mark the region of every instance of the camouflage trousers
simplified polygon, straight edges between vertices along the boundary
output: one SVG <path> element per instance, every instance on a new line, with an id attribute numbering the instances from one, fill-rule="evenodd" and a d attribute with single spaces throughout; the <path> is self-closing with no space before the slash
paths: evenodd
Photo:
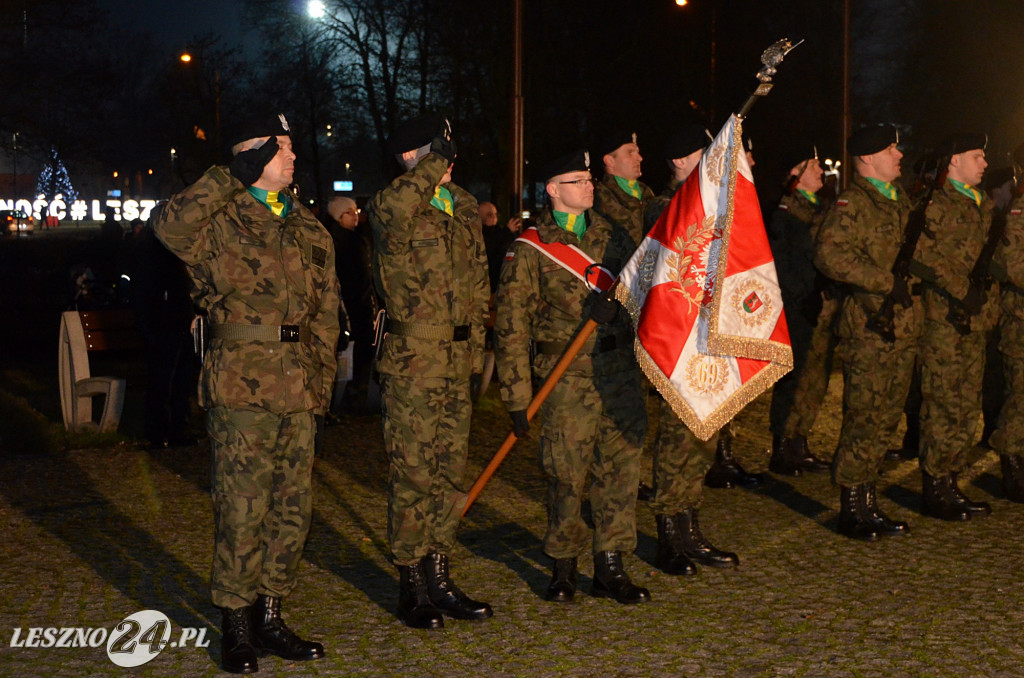
<path id="1" fill-rule="evenodd" d="M 655 493 L 650 503 L 651 509 L 655 514 L 674 515 L 686 509 L 700 507 L 704 477 L 714 461 L 717 439 L 717 435 L 705 442 L 696 437 L 675 413 L 666 400 L 659 401 L 659 429 L 654 443 L 653 458 Z"/>
<path id="2" fill-rule="evenodd" d="M 892 437 L 899 423 L 910 386 L 916 353 L 915 338 L 898 338 L 894 344 L 887 343 L 877 334 L 865 328 L 859 328 L 852 336 L 843 338 L 840 348 L 844 379 L 843 419 L 832 471 L 833 481 L 839 485 L 852 486 L 876 481 L 880 465 Z"/>
<path id="3" fill-rule="evenodd" d="M 835 326 L 841 307 L 841 300 L 837 298 L 823 300 L 823 305 L 816 324 L 811 334 L 809 347 L 803 359 L 802 367 L 796 375 L 796 384 L 791 397 L 791 405 L 780 430 L 772 429 L 772 433 L 779 433 L 791 439 L 799 435 L 808 436 L 812 429 L 827 391 L 833 365 L 833 358 L 838 340 L 835 331 Z"/>
<path id="4" fill-rule="evenodd" d="M 1002 353 L 1003 371 L 1005 379 L 1006 397 L 999 415 L 998 426 L 991 439 L 992 446 L 998 453 L 1024 457 L 1024 355 L 1010 355 Z"/>
<path id="5" fill-rule="evenodd" d="M 607 551 L 632 552 L 636 546 L 636 497 L 639 481 L 640 461 L 647 422 L 643 396 L 641 372 L 635 368 L 613 374 L 597 376 L 566 375 L 559 382 L 541 408 L 543 420 L 540 445 L 541 466 L 548 477 L 547 506 L 548 524 L 544 542 L 545 554 L 555 558 L 570 558 L 584 553 L 591 538 L 582 514 L 583 501 L 588 476 L 592 476 L 589 493 L 594 529 L 592 547 L 594 552 Z"/>
<path id="6" fill-rule="evenodd" d="M 254 603 L 257 593 L 274 596 L 285 596 L 293 589 L 312 515 L 311 479 L 314 455 L 315 422 L 313 411 L 281 415 L 258 409 L 216 407 L 209 409 L 207 425 L 212 447 L 212 498 L 215 528 L 215 544 L 211 578 L 211 599 L 217 607 L 236 608 Z"/>
<path id="7" fill-rule="evenodd" d="M 469 381 L 440 378 L 415 378 L 381 375 L 382 419 L 385 448 L 389 458 L 388 540 L 394 564 L 401 566 L 413 565 L 430 552 L 448 554 L 452 550 L 467 495 L 463 487 L 471 414 Z"/>
<path id="8" fill-rule="evenodd" d="M 923 470 L 935 477 L 962 470 L 967 452 L 975 443 L 981 410 L 981 394 L 983 377 L 986 333 L 982 331 L 972 332 L 965 336 L 958 334 L 949 323 L 925 321 L 920 343 L 921 387 L 922 402 L 920 423 L 921 431 L 920 463 Z"/>

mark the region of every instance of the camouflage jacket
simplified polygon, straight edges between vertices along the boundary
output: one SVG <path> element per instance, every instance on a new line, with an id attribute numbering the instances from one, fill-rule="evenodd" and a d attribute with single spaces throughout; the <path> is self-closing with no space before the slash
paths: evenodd
<path id="1" fill-rule="evenodd" d="M 914 259 L 927 268 L 927 280 L 922 297 L 926 321 L 945 324 L 951 299 L 962 300 L 969 288 L 969 276 L 985 242 L 991 222 L 994 203 L 985 197 L 980 206 L 957 190 L 948 182 L 934 192 L 926 211 L 927 230 L 923 233 L 916 249 Z M 974 330 L 988 329 L 991 324 L 991 315 L 984 312 L 973 319 L 971 325 Z"/>
<path id="2" fill-rule="evenodd" d="M 294 325 L 310 328 L 309 342 L 258 342 L 250 340 L 212 339 L 205 355 L 200 393 L 203 406 L 255 407 L 278 413 L 323 412 L 329 407 L 336 369 L 336 347 L 339 335 L 339 294 L 332 240 L 321 224 L 295 198 L 286 219 L 276 216 L 223 167 L 212 167 L 194 184 L 172 197 L 153 227 L 160 240 L 186 264 L 194 286 L 193 301 L 208 313 L 211 324 Z"/>
<path id="3" fill-rule="evenodd" d="M 911 206 L 910 201 L 901 189 L 895 202 L 886 198 L 865 179 L 855 173 L 848 188 L 839 195 L 832 209 L 827 211 L 816 241 L 814 263 L 824 275 L 846 286 L 851 294 L 846 297 L 840 331 L 843 336 L 849 336 L 853 330 L 850 323 L 863 325 L 869 315 L 877 311 L 893 284 L 892 266 L 900 248 Z M 915 337 L 919 331 L 917 303 L 909 309 L 895 304 L 894 329 L 897 337 Z"/>
<path id="4" fill-rule="evenodd" d="M 782 195 L 778 206 L 771 216 L 767 229 L 767 233 L 784 302 L 788 316 L 795 312 L 803 312 L 809 320 L 816 319 L 820 307 L 819 274 L 814 264 L 815 246 L 815 237 L 824 218 L 824 211 L 821 205 L 812 203 L 802 194 L 795 192 Z"/>
<path id="5" fill-rule="evenodd" d="M 468 379 L 471 373 L 482 373 L 485 323 L 488 319 L 489 286 L 486 253 L 476 201 L 471 194 L 450 182 L 445 186 L 453 196 L 453 217 L 431 205 L 435 189 L 447 169 L 446 159 L 436 154 L 428 154 L 412 169 L 399 176 L 373 197 L 368 206 L 374 241 L 374 281 L 391 321 L 447 328 L 470 325 L 469 340 L 427 339 L 392 332 L 386 336 L 378 367 L 380 373 L 414 377 Z"/>
<path id="6" fill-rule="evenodd" d="M 1000 351 L 1015 358 L 1024 358 L 1024 198 L 1018 197 L 1009 207 L 1003 245 L 997 249 L 994 258 L 994 263 L 1005 271 L 1006 280 L 1002 288 L 999 325 L 1000 329 Z"/>
<path id="7" fill-rule="evenodd" d="M 515 241 L 506 256 L 496 297 L 495 351 L 502 398 L 510 410 L 526 409 L 532 397 L 532 376 L 530 360 L 530 341 L 544 345 L 567 346 L 588 317 L 593 292 L 570 272 L 527 243 Z M 542 242 L 560 242 L 578 247 L 616 276 L 635 248 L 629 236 L 623 229 L 613 226 L 592 210 L 586 213 L 588 228 L 581 239 L 556 225 L 549 209 L 544 211 L 536 224 Z M 632 325 L 627 312 L 620 307 L 618 317 L 610 323 L 600 326 L 567 370 L 568 374 L 599 376 L 638 368 L 633 355 Z M 532 365 L 538 379 L 545 378 L 561 355 L 540 350 Z M 594 347 L 606 337 L 614 337 L 615 349 L 594 353 Z"/>
<path id="8" fill-rule="evenodd" d="M 663 191 L 646 202 L 644 206 L 644 235 L 649 232 L 669 204 L 682 183 L 673 177 Z"/>
<path id="9" fill-rule="evenodd" d="M 626 230 L 636 246 L 641 242 L 648 232 L 644 227 L 645 206 L 654 196 L 653 190 L 639 181 L 641 196 L 639 200 L 625 193 L 619 186 L 614 176 L 606 173 L 594 186 L 594 210 L 610 223 Z"/>

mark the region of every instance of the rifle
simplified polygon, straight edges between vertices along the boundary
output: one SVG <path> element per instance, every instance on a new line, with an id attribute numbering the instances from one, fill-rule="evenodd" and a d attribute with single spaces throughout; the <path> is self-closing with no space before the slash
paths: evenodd
<path id="1" fill-rule="evenodd" d="M 893 289 L 899 284 L 906 285 L 910 275 L 910 266 L 920 237 L 927 229 L 925 213 L 935 190 L 945 179 L 945 171 L 939 171 L 927 185 L 920 200 L 909 216 L 902 243 L 891 269 L 894 280 Z M 866 328 L 877 333 L 888 343 L 895 343 L 894 314 L 896 301 L 891 290 L 886 296 L 880 308 L 867 319 Z M 948 166 L 949 156 L 945 156 L 945 164 L 938 164 L 943 168 Z"/>
<path id="2" fill-rule="evenodd" d="M 970 286 L 962 300 L 951 300 L 946 318 L 961 335 L 967 335 L 971 329 L 971 317 L 980 312 L 993 278 L 990 269 L 995 252 L 1004 237 L 1007 219 L 1007 209 L 995 211 L 984 244 L 968 276 Z"/>

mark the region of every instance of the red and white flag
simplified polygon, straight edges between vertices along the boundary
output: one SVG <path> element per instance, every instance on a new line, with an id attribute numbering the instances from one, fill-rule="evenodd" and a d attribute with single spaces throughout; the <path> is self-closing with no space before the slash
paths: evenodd
<path id="1" fill-rule="evenodd" d="M 635 349 L 640 366 L 677 414 L 698 438 L 707 440 L 745 406 L 792 368 L 793 358 L 779 284 L 747 157 L 742 146 L 742 121 L 733 114 L 706 151 L 697 170 L 689 176 L 622 271 L 615 295 L 631 313 L 636 331 Z"/>

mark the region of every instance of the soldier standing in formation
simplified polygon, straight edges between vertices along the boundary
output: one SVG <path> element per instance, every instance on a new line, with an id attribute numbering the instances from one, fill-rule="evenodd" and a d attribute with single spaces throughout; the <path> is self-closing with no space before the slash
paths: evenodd
<path id="1" fill-rule="evenodd" d="M 222 665 L 231 674 L 258 671 L 258 652 L 268 652 L 289 660 L 311 660 L 325 656 L 322 644 L 301 640 L 281 619 L 281 599 L 293 589 L 312 514 L 311 479 L 315 438 L 330 402 L 336 364 L 335 348 L 339 335 L 339 295 L 331 236 L 288 189 L 295 169 L 289 128 L 284 115 L 270 115 L 241 128 L 229 167 L 212 167 L 194 184 L 172 197 L 153 227 L 159 239 L 187 265 L 194 286 L 193 299 L 210 316 L 212 340 L 205 356 L 200 401 L 207 410 L 213 458 L 212 496 L 215 522 L 215 548 L 211 578 L 212 600 L 223 612 Z"/>
<path id="2" fill-rule="evenodd" d="M 897 130 L 889 124 L 858 129 L 847 141 L 856 172 L 848 189 L 841 194 L 827 214 L 819 232 L 815 264 L 828 277 L 846 285 L 850 291 L 843 302 L 839 327 L 841 356 L 844 370 L 844 415 L 839 440 L 832 468 L 833 481 L 840 486 L 841 506 L 837 531 L 852 538 L 874 541 L 880 535 L 896 535 L 908 531 L 906 523 L 891 520 L 877 507 L 876 484 L 887 440 L 896 429 L 909 388 L 920 324 L 920 302 L 906 282 L 891 271 L 902 242 L 911 202 L 893 182 L 901 175 Z M 877 312 L 888 294 L 896 301 L 893 321 L 895 340 L 892 344 L 866 326 L 869 318 Z"/>
<path id="3" fill-rule="evenodd" d="M 600 324 L 542 406 L 541 462 L 548 479 L 547 506 L 548 524 L 543 551 L 554 559 L 553 575 L 544 598 L 556 602 L 572 601 L 576 591 L 578 558 L 591 542 L 594 554 L 593 595 L 612 597 L 621 604 L 641 603 L 650 599 L 649 591 L 633 584 L 623 567 L 622 554 L 634 551 L 637 542 L 635 509 L 640 460 L 646 425 L 641 373 L 634 358 L 631 320 L 615 299 L 593 292 L 586 281 L 599 279 L 596 263 L 616 276 L 635 248 L 633 240 L 625 230 L 615 227 L 593 209 L 594 194 L 588 153 L 581 150 L 556 159 L 541 172 L 551 206 L 540 215 L 535 229 L 529 229 L 512 246 L 506 258 L 496 300 L 495 346 L 502 398 L 510 412 L 517 437 L 529 430 L 526 411 L 532 397 L 532 379 L 546 377 L 584 320 L 591 317 Z M 571 245 L 596 264 L 579 271 L 557 259 L 557 253 Z M 588 475 L 593 477 L 589 491 L 594 528 L 592 541 L 582 511 Z M 536 356 L 531 367 L 530 342 L 535 342 Z"/>
<path id="4" fill-rule="evenodd" d="M 945 139 L 937 154 L 949 160 L 945 181 L 935 191 L 926 212 L 927 226 L 915 254 L 915 261 L 922 265 L 924 314 L 918 358 L 921 372 L 920 459 L 922 474 L 922 508 L 924 514 L 945 520 L 963 520 L 991 513 L 988 503 L 970 501 L 958 488 L 957 473 L 966 465 L 965 454 L 976 442 L 977 423 L 981 415 L 981 396 L 987 328 L 981 315 L 986 295 L 977 288 L 972 288 L 968 278 L 985 242 L 992 219 L 993 203 L 978 188 L 987 164 L 985 157 L 986 136 L 982 134 L 958 134 Z"/>
<path id="5" fill-rule="evenodd" d="M 470 429 L 472 377 L 482 373 L 489 292 L 486 253 L 475 198 L 450 180 L 456 151 L 445 120 L 429 116 L 408 121 L 390 139 L 390 149 L 406 170 L 369 201 L 369 214 L 375 245 L 374 281 L 387 313 L 386 333 L 377 365 L 381 380 L 385 448 L 390 460 L 388 519 L 388 538 L 392 559 L 400 574 L 399 616 L 409 627 L 434 629 L 443 627 L 443 615 L 458 619 L 482 620 L 494 614 L 489 604 L 470 599 L 450 580 L 449 561 L 466 496 L 462 486 Z"/>
<path id="6" fill-rule="evenodd" d="M 999 323 L 999 349 L 1002 358 L 1006 395 L 999 416 L 998 425 L 990 440 L 992 447 L 1000 456 L 1002 475 L 1002 485 L 1006 499 L 1024 504 L 1024 199 L 1018 195 L 1009 206 L 1003 246 L 996 250 L 994 262 L 1001 285 Z"/>
<path id="7" fill-rule="evenodd" d="M 644 207 L 654 196 L 653 191 L 640 180 L 642 157 L 639 150 L 636 133 L 622 131 L 609 136 L 596 147 L 597 157 L 601 159 L 604 172 L 602 178 L 594 187 L 594 210 L 609 222 L 625 230 L 636 246 L 643 240 L 647 232 L 644 227 Z"/>
<path id="8" fill-rule="evenodd" d="M 816 195 L 823 185 L 823 172 L 816 152 L 803 154 L 790 169 L 779 204 L 772 216 L 767 229 L 784 304 L 794 360 L 793 370 L 781 378 L 773 387 L 769 416 L 772 444 L 769 468 L 773 473 L 796 476 L 806 471 L 825 471 L 829 466 L 814 458 L 807 447 L 807 438 L 826 390 L 831 366 L 832 321 L 837 303 L 828 303 L 831 314 L 822 314 L 825 305 L 821 288 L 821 275 L 814 265 L 815 239 L 824 217 L 824 207 Z"/>
<path id="9" fill-rule="evenodd" d="M 655 515 L 658 534 L 657 566 L 669 575 L 688 575 L 697 573 L 694 563 L 726 568 L 738 565 L 736 554 L 717 549 L 703 536 L 697 519 L 703 491 L 704 477 L 714 462 L 717 436 L 703 442 L 693 434 L 663 398 L 659 398 L 659 423 L 657 436 L 653 445 L 654 490 L 650 506 Z M 709 138 L 706 129 L 698 125 L 687 125 L 667 139 L 662 155 L 668 163 L 672 175 L 665 190 L 647 203 L 645 211 L 645 233 L 651 229 L 689 175 L 698 167 Z"/>

